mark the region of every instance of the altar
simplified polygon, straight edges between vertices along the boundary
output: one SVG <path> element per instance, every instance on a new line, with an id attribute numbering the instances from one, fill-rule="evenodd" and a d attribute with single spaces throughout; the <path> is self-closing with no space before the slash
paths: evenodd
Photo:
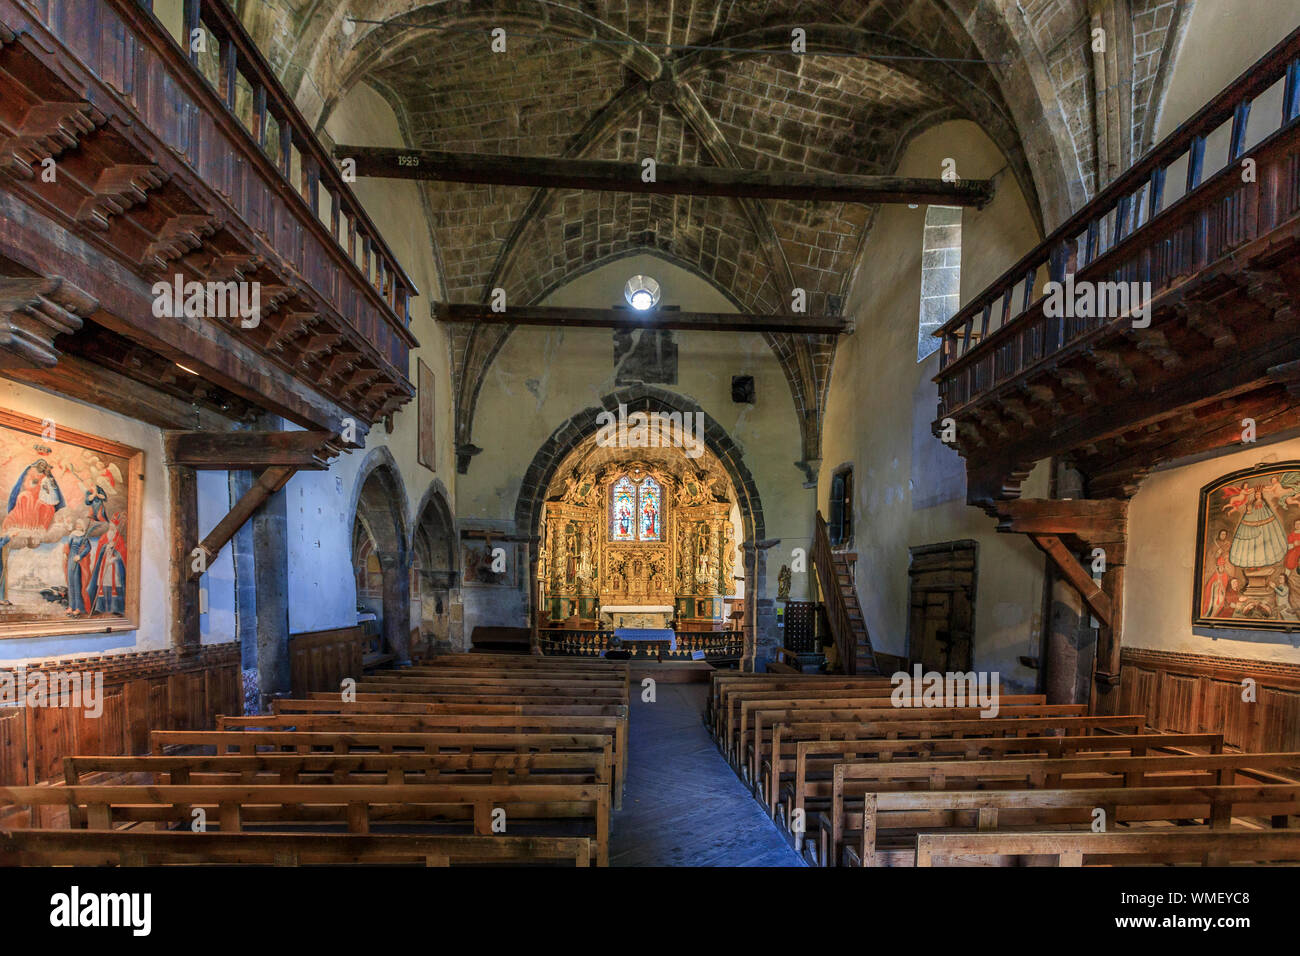
<path id="1" fill-rule="evenodd" d="M 600 620 L 614 628 L 652 629 L 661 630 L 670 628 L 674 609 L 673 605 L 604 605 L 599 608 Z"/>

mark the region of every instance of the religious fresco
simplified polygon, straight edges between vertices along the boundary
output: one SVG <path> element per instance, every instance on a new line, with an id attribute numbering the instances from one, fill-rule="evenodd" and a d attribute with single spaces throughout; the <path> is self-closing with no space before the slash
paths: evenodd
<path id="1" fill-rule="evenodd" d="M 1201 490 L 1193 624 L 1239 628 L 1294 629 L 1300 626 L 1300 460 L 1232 473 L 1217 480 Z"/>
<path id="2" fill-rule="evenodd" d="M 134 628 L 138 617 L 140 490 L 143 451 L 16 413 L 0 410 L 0 487 L 4 508 L 0 524 L 0 637 L 81 633 Z"/>
<path id="3" fill-rule="evenodd" d="M 521 585 L 520 565 L 514 543 L 495 541 L 482 544 L 462 542 L 462 556 L 463 584 L 470 586 L 490 586 L 517 587 Z M 493 554 L 499 547 L 505 554 Z"/>

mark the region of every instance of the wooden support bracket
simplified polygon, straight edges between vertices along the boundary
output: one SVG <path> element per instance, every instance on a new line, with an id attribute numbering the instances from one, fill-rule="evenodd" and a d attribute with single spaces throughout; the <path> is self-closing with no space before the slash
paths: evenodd
<path id="1" fill-rule="evenodd" d="M 1030 534 L 1029 536 L 1036 546 L 1049 556 L 1065 578 L 1079 593 L 1095 617 L 1108 629 L 1112 625 L 1112 605 L 1110 599 L 1060 539 L 1054 535 Z"/>
<path id="2" fill-rule="evenodd" d="M 217 524 L 212 531 L 198 546 L 205 556 L 205 567 L 209 567 L 225 545 L 267 499 L 284 486 L 298 469 L 296 466 L 273 466 L 265 469 L 254 482 L 252 486 Z M 192 580 L 202 573 L 191 569 L 188 575 Z"/>

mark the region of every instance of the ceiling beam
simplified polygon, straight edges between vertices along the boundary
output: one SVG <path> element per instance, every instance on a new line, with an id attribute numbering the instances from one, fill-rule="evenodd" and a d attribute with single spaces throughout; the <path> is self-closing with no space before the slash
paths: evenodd
<path id="1" fill-rule="evenodd" d="M 338 453 L 334 435 L 320 431 L 225 431 L 219 432 L 186 431 L 165 433 L 163 439 L 165 456 L 168 464 L 203 470 L 257 470 L 275 467 L 280 468 L 315 470 L 328 468 L 328 457 Z"/>
<path id="2" fill-rule="evenodd" d="M 336 159 L 356 161 L 356 176 L 512 186 L 681 195 L 706 195 L 740 198 L 838 202 L 932 204 L 982 207 L 991 199 L 995 188 L 989 180 L 953 180 L 778 170 L 749 170 L 657 164 L 651 177 L 642 163 L 482 154 L 346 145 L 334 149 Z"/>
<path id="3" fill-rule="evenodd" d="M 534 306 L 512 307 L 497 313 L 485 304 L 462 304 L 436 303 L 433 312 L 435 320 L 445 323 L 478 323 L 517 326 L 546 326 L 555 327 L 775 333 L 842 334 L 849 331 L 845 317 L 820 314 L 787 313 L 775 314 L 691 312 L 671 310 L 647 310 L 587 308 L 556 306 Z"/>
<path id="4" fill-rule="evenodd" d="M 64 354 L 54 368 L 7 368 L 0 373 L 6 378 L 25 383 L 49 392 L 72 398 L 134 418 L 164 429 L 189 429 L 198 428 L 227 429 L 234 421 L 203 405 L 194 404 L 93 363 L 74 355 Z"/>

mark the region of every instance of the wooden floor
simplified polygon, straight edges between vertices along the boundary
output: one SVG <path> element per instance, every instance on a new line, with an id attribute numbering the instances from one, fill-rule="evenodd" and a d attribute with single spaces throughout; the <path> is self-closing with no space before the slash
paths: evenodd
<path id="1" fill-rule="evenodd" d="M 701 720 L 708 685 L 659 683 L 656 703 L 641 703 L 639 686 L 633 685 L 630 714 L 627 787 L 623 810 L 613 813 L 610 862 L 614 866 L 804 866 L 722 758 Z"/>

